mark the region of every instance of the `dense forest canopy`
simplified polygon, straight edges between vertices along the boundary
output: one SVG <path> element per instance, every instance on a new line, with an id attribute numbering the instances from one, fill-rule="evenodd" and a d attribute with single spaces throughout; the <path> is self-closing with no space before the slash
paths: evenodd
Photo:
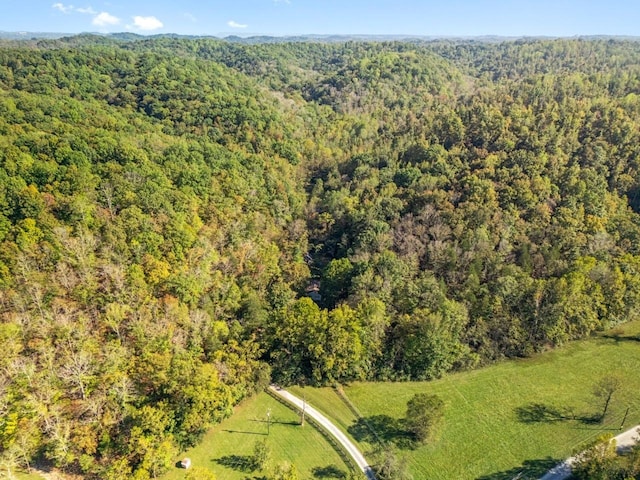
<path id="1" fill-rule="evenodd" d="M 210 39 L 146 38 L 129 41 L 83 36 L 0 46 L 0 430 L 0 460 L 5 471 L 41 459 L 68 470 L 106 479 L 155 477 L 169 466 L 178 450 L 194 443 L 211 424 L 229 415 L 233 406 L 271 381 L 319 384 L 357 379 L 402 380 L 429 379 L 507 357 L 525 356 L 638 317 L 640 294 L 640 43 L 610 40 L 564 40 L 491 43 L 454 41 L 239 44 Z M 314 302 L 305 290 L 316 279 L 320 295 Z"/>

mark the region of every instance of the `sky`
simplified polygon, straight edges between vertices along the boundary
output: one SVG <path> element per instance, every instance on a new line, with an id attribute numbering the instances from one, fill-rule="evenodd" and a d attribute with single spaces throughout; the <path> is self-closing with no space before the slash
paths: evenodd
<path id="1" fill-rule="evenodd" d="M 193 35 L 272 35 L 279 36 L 309 34 L 373 34 L 439 36 L 478 36 L 483 35 L 528 36 L 623 35 L 640 36 L 640 0 L 173 0 L 0 0 L 0 31 L 53 32 L 69 33 L 92 32 L 107 33 L 128 31 L 143 34 L 173 33 Z"/>

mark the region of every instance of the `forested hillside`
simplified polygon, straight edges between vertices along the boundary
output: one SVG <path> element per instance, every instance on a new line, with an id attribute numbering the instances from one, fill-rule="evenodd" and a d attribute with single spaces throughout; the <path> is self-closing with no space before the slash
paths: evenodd
<path id="1" fill-rule="evenodd" d="M 433 379 L 455 369 L 469 369 L 504 357 L 526 356 L 639 316 L 640 294 L 640 43 L 574 40 L 503 42 L 235 44 L 211 39 L 153 38 L 128 41 L 81 36 L 0 46 L 0 457 L 4 471 L 38 460 L 95 478 L 153 478 L 171 465 L 176 451 L 194 443 L 211 424 L 230 414 L 233 406 L 271 381 L 315 384 L 354 380 Z M 313 302 L 305 292 L 312 279 L 319 280 L 321 299 Z"/>

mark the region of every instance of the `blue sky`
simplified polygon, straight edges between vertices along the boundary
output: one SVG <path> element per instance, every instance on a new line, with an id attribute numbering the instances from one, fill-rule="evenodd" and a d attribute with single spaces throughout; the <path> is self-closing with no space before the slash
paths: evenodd
<path id="1" fill-rule="evenodd" d="M 640 35 L 640 0 L 367 0 L 182 0 L 176 1 L 148 0 L 0 0 L 0 31 L 38 31 L 71 33 L 132 31 L 143 34 L 168 33 L 220 35 L 235 34 L 244 36 L 254 34 L 284 35 L 307 34 L 397 34 L 450 36 L 501 35 L 513 36 L 532 35 L 565 36 L 603 34 L 618 35 Z"/>

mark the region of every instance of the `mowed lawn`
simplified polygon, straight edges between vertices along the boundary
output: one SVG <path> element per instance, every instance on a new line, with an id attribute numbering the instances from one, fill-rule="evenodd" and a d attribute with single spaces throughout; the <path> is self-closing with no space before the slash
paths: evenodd
<path id="1" fill-rule="evenodd" d="M 510 479 L 522 473 L 521 478 L 536 478 L 560 460 L 569 456 L 587 442 L 605 433 L 618 434 L 627 407 L 629 411 L 624 430 L 640 423 L 640 322 L 635 322 L 595 338 L 570 344 L 562 348 L 527 359 L 503 362 L 483 369 L 451 375 L 433 382 L 397 383 L 355 383 L 344 388 L 347 396 L 382 438 L 397 444 L 400 455 L 406 458 L 415 479 Z M 434 393 L 446 402 L 445 420 L 437 439 L 432 443 L 413 449 L 409 448 L 400 421 L 405 414 L 407 401 L 417 392 Z M 374 441 L 364 428 L 353 428 L 356 417 L 332 389 L 306 389 L 295 389 L 296 393 L 304 392 L 309 402 L 326 413 L 357 440 L 365 452 L 370 451 Z M 601 411 L 602 405 L 593 395 L 594 384 L 601 378 L 617 374 L 625 384 L 614 396 L 604 424 L 594 423 L 592 417 Z"/>
<path id="2" fill-rule="evenodd" d="M 297 414 L 265 393 L 261 393 L 255 397 L 247 400 L 237 407 L 232 416 L 210 430 L 199 445 L 185 452 L 180 457 L 191 457 L 192 465 L 205 467 L 215 472 L 217 480 L 240 480 L 264 477 L 264 472 L 242 471 L 242 464 L 249 460 L 256 442 L 266 440 L 272 452 L 273 464 L 285 461 L 292 463 L 297 467 L 301 479 L 325 478 L 328 473 L 341 471 L 346 475 L 348 468 L 334 448 L 318 431 L 308 424 L 303 427 L 299 425 L 300 418 Z M 184 479 L 186 471 L 178 468 L 173 468 L 161 479 L 168 480 Z M 268 437 L 266 419 L 268 410 L 271 416 L 271 424 Z"/>

